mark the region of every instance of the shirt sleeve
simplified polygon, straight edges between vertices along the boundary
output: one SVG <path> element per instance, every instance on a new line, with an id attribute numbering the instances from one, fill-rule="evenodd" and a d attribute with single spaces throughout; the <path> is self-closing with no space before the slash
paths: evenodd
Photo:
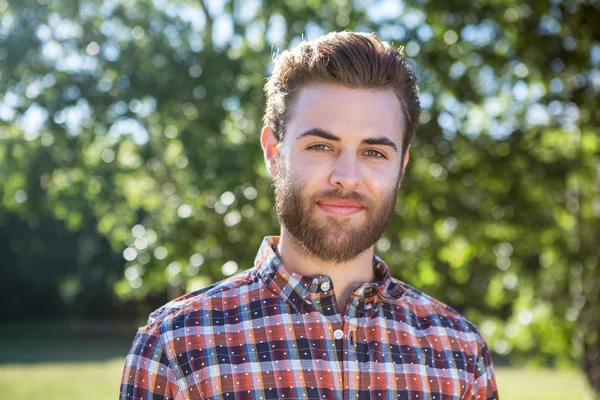
<path id="1" fill-rule="evenodd" d="M 485 341 L 481 337 L 480 350 L 475 366 L 473 388 L 470 394 L 465 397 L 465 400 L 499 400 L 498 392 L 491 355 L 488 347 Z"/>
<path id="2" fill-rule="evenodd" d="M 139 329 L 135 337 L 129 353 L 126 358 L 120 388 L 120 400 L 172 400 L 178 398 L 178 391 L 177 381 L 164 347 L 157 324 L 151 324 Z"/>

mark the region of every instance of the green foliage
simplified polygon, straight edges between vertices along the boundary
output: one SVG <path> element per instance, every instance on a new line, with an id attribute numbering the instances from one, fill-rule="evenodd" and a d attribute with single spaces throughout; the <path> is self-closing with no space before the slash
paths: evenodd
<path id="1" fill-rule="evenodd" d="M 258 139 L 264 105 L 262 87 L 274 52 L 327 31 L 345 29 L 377 32 L 382 38 L 402 47 L 418 72 L 423 112 L 396 210 L 398 215 L 376 248 L 396 276 L 462 311 L 480 327 L 495 352 L 513 359 L 568 364 L 580 358 L 588 371 L 600 368 L 596 355 L 600 349 L 600 270 L 598 266 L 600 179 L 597 96 L 600 89 L 598 3 L 582 1 L 549 2 L 481 1 L 420 2 L 408 3 L 361 1 L 271 1 L 188 2 L 14 1 L 0 0 L 0 119 L 0 196 L 4 209 L 26 221 L 51 215 L 74 233 L 91 224 L 126 261 L 122 279 L 110 282 L 119 298 L 141 298 L 168 289 L 172 295 L 195 289 L 251 266 L 261 237 L 279 231 L 272 207 L 272 186 L 264 170 Z M 69 274 L 59 286 L 63 292 L 76 292 L 77 284 Z"/>

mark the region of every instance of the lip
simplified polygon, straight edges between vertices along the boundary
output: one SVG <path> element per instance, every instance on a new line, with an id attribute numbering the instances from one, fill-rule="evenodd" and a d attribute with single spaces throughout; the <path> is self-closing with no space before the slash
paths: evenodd
<path id="1" fill-rule="evenodd" d="M 317 202 L 320 204 L 331 206 L 342 207 L 348 207 L 363 208 L 362 204 L 358 202 L 350 200 L 342 199 L 324 199 Z"/>
<path id="2" fill-rule="evenodd" d="M 324 200 L 317 203 L 320 209 L 330 214 L 341 216 L 347 216 L 352 215 L 358 213 L 364 209 L 364 207 L 358 203 L 353 201 L 345 200 Z"/>

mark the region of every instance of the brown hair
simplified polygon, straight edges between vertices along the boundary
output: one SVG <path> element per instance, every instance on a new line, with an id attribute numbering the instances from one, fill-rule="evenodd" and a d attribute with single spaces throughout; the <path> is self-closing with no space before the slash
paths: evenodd
<path id="1" fill-rule="evenodd" d="M 264 123 L 273 129 L 278 140 L 283 138 L 289 111 L 294 99 L 294 93 L 300 88 L 314 82 L 337 84 L 354 88 L 377 89 L 393 89 L 404 113 L 405 129 L 402 146 L 402 155 L 410 143 L 417 127 L 420 109 L 415 73 L 400 51 L 372 34 L 349 32 L 332 32 L 318 39 L 303 42 L 293 49 L 282 52 L 275 58 L 273 72 L 265 86 L 267 101 Z"/>

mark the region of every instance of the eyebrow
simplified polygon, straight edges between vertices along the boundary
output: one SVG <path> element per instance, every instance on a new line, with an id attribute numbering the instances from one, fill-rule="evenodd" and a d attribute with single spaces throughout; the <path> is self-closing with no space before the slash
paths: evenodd
<path id="1" fill-rule="evenodd" d="M 304 132 L 298 136 L 297 140 L 307 137 L 312 136 L 319 137 L 328 140 L 339 142 L 341 141 L 341 138 L 326 130 L 319 128 L 313 128 Z M 364 139 L 362 140 L 361 144 L 375 145 L 379 145 L 388 146 L 392 148 L 397 152 L 398 150 L 396 144 L 388 138 L 384 136 L 381 136 Z"/>

